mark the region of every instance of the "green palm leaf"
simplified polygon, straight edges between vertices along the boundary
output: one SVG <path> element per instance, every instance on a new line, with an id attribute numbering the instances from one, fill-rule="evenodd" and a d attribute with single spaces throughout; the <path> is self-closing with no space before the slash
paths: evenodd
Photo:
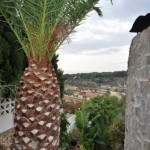
<path id="1" fill-rule="evenodd" d="M 101 15 L 101 12 L 99 8 L 94 6 L 100 0 L 0 0 L 0 7 L 1 5 L 0 13 L 3 15 L 18 39 L 24 50 L 28 58 L 35 57 L 41 59 L 47 55 L 51 60 L 56 51 L 68 36 L 73 32 L 75 27 L 79 25 L 81 21 L 85 18 L 86 14 L 94 9 Z"/>

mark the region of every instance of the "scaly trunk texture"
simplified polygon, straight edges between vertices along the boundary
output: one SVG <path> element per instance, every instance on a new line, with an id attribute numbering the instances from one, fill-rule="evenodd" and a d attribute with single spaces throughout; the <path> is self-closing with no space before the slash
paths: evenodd
<path id="1" fill-rule="evenodd" d="M 17 92 L 15 110 L 15 128 L 14 141 L 13 145 L 15 150 L 57 150 L 59 145 L 60 123 L 60 91 L 54 70 L 51 64 L 45 58 L 41 63 L 37 59 L 29 60 L 29 65 L 21 79 L 18 87 Z"/>

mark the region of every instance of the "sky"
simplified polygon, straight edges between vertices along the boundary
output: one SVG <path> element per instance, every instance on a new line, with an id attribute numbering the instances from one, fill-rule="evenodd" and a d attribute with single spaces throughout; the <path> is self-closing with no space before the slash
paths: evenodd
<path id="1" fill-rule="evenodd" d="M 69 45 L 66 41 L 58 51 L 59 56 L 59 60 L 58 64 L 59 68 L 63 70 L 65 74 L 66 73 L 72 74 L 73 73 L 82 73 L 97 72 L 101 72 L 118 71 L 127 70 L 127 64 L 129 52 L 129 48 L 133 37 L 136 36 L 136 33 L 131 33 L 129 32 L 136 18 L 140 15 L 144 15 L 150 12 L 150 0 L 113 0 L 113 6 L 109 0 L 101 0 L 98 5 L 101 9 L 103 13 L 103 17 L 100 17 L 93 11 L 89 13 L 85 20 L 81 22 L 81 25 L 76 28 L 76 32 L 71 35 L 70 38 Z"/>

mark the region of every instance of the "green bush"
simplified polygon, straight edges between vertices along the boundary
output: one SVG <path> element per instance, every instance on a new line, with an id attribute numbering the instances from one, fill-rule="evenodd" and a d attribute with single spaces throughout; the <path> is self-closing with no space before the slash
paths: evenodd
<path id="1" fill-rule="evenodd" d="M 63 112 L 61 115 L 61 119 L 60 132 L 60 139 L 59 150 L 69 150 L 70 144 L 70 140 L 69 135 L 67 131 L 68 126 L 70 125 L 67 119 L 67 112 Z"/>
<path id="2" fill-rule="evenodd" d="M 90 119 L 89 121 L 90 114 L 91 112 L 83 110 L 79 110 L 75 112 L 76 116 L 75 122 L 76 126 L 76 132 L 78 136 L 78 145 L 81 150 L 83 149 L 84 150 L 94 150 L 94 140 L 97 134 L 98 128 L 98 124 L 93 125 L 91 126 L 92 121 Z"/>
<path id="3" fill-rule="evenodd" d="M 118 109 L 118 98 L 113 96 L 99 96 L 97 97 L 92 99 L 86 102 L 82 105 L 82 109 L 90 112 L 89 120 L 91 121 L 91 127 L 98 125 L 96 136 L 95 135 L 94 141 L 97 148 L 97 149 L 101 149 L 101 150 L 105 149 L 109 149 L 110 145 L 109 132 L 109 127 L 113 122 L 116 116 Z"/>
<path id="4" fill-rule="evenodd" d="M 15 97 L 16 89 L 16 85 L 14 84 L 6 85 L 5 82 L 0 81 L 0 97 L 6 98 L 10 97 L 8 98 L 14 98 Z"/>
<path id="5" fill-rule="evenodd" d="M 69 95 L 69 96 L 73 95 L 74 91 L 69 89 L 67 90 L 65 90 L 64 93 L 65 95 Z"/>
<path id="6" fill-rule="evenodd" d="M 120 100 L 119 101 L 117 97 L 111 96 L 99 96 L 83 103 L 80 110 L 76 110 L 75 116 L 76 114 L 76 118 L 75 121 L 76 127 L 70 134 L 70 140 L 76 140 L 77 142 L 77 147 L 81 150 L 123 150 L 124 140 L 124 118 L 125 101 L 125 97 L 124 97 Z M 67 140 L 64 135 L 64 139 L 62 142 L 63 144 L 67 144 L 68 140 Z M 63 150 L 68 150 L 66 149 L 60 149 Z"/>
<path id="7" fill-rule="evenodd" d="M 125 123 L 123 119 L 119 119 L 121 120 L 117 120 L 110 126 L 109 131 L 110 139 L 112 150 L 122 150 L 124 149 L 124 145 L 125 131 Z"/>

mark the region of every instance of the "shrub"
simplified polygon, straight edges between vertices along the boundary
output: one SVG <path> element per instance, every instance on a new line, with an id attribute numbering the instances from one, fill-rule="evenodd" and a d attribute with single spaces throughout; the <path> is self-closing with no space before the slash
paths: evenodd
<path id="1" fill-rule="evenodd" d="M 60 139 L 59 150 L 69 150 L 70 144 L 70 140 L 69 135 L 67 131 L 68 126 L 70 125 L 67 119 L 67 114 L 68 113 L 64 112 L 61 114 L 61 118 L 60 133 Z"/>
<path id="2" fill-rule="evenodd" d="M 91 121 L 89 119 L 90 113 L 89 111 L 79 110 L 75 112 L 76 116 L 75 122 L 76 126 L 76 129 L 77 127 L 76 133 L 79 133 L 77 134 L 78 136 L 78 146 L 79 146 L 81 150 L 83 149 L 86 150 L 84 149 L 89 150 L 93 150 L 94 148 L 94 139 L 97 133 L 98 125 L 91 126 Z"/>
<path id="3" fill-rule="evenodd" d="M 84 149 L 85 150 L 123 150 L 124 140 L 124 117 L 125 101 L 125 97 L 124 97 L 120 100 L 119 101 L 117 97 L 109 96 L 99 96 L 83 103 L 80 109 L 76 111 L 76 117 L 75 124 L 76 122 L 76 127 L 72 133 L 70 134 L 70 138 L 76 141 L 77 141 L 77 145 L 80 150 Z"/>
<path id="4" fill-rule="evenodd" d="M 125 131 L 125 123 L 123 119 L 119 119 L 121 120 L 117 120 L 110 126 L 109 131 L 110 139 L 112 150 L 122 150 L 124 149 L 124 145 Z"/>

